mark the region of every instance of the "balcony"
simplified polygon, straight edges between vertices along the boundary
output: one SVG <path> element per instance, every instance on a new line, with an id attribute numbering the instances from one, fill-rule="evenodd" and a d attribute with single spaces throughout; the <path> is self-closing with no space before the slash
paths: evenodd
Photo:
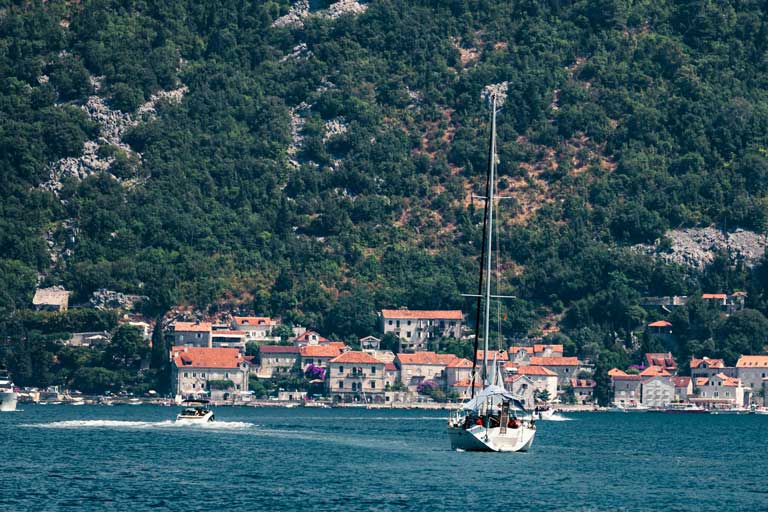
<path id="1" fill-rule="evenodd" d="M 352 372 L 347 372 L 345 375 L 346 378 L 359 378 L 357 379 L 367 378 L 368 374 L 366 372 L 350 371 Z"/>

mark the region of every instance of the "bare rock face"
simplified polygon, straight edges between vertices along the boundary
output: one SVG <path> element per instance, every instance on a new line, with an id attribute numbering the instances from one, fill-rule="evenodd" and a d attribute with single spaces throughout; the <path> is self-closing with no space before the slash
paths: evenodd
<path id="1" fill-rule="evenodd" d="M 660 241 L 653 245 L 643 244 L 635 245 L 636 250 L 653 255 L 667 262 L 689 266 L 700 270 L 706 268 L 714 259 L 717 252 L 725 252 L 729 254 L 734 262 L 741 261 L 748 266 L 753 266 L 763 257 L 768 243 L 765 236 L 757 233 L 740 229 L 729 233 L 725 233 L 712 227 L 669 231 L 665 236 L 671 243 L 671 248 L 663 247 Z"/>
<path id="2" fill-rule="evenodd" d="M 275 20 L 272 26 L 277 28 L 294 27 L 302 27 L 305 19 L 311 16 L 329 19 L 336 19 L 342 16 L 350 14 L 355 15 L 363 13 L 367 8 L 367 4 L 362 4 L 357 0 L 340 0 L 332 4 L 326 9 L 312 11 L 309 0 L 298 0 L 293 5 L 287 14 Z"/>
<path id="3" fill-rule="evenodd" d="M 132 295 L 105 289 L 100 289 L 93 292 L 92 296 L 89 302 L 92 307 L 103 310 L 108 309 L 132 309 L 137 303 L 149 299 L 146 296 Z"/>

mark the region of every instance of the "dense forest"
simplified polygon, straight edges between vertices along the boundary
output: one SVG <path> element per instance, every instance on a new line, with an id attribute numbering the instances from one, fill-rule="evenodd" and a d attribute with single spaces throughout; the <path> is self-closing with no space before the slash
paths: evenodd
<path id="1" fill-rule="evenodd" d="M 499 117 L 500 192 L 511 199 L 500 204 L 501 291 L 520 298 L 504 304 L 502 330 L 508 337 L 533 335 L 557 323 L 568 351 L 607 365 L 627 363 L 655 342 L 633 334 L 654 314 L 638 306 L 641 297 L 747 290 L 747 309 L 727 318 L 697 300 L 671 314 L 679 344 L 670 348 L 682 359 L 694 354 L 724 355 L 731 363 L 740 351 L 761 351 L 766 341 L 768 268 L 762 261 L 753 268 L 722 253 L 704 270 L 673 264 L 632 249 L 634 244 L 662 242 L 668 229 L 712 226 L 765 233 L 768 211 L 768 1 L 576 0 L 370 0 L 364 12 L 337 17 L 310 15 L 297 24 L 274 24 L 292 8 L 289 0 L 13 2 L 0 0 L 0 328 L 10 338 L 44 341 L 56 328 L 41 329 L 26 312 L 37 283 L 66 286 L 80 303 L 99 287 L 147 295 L 146 313 L 157 317 L 178 303 L 211 310 L 234 306 L 314 327 L 342 339 L 376 331 L 376 310 L 385 307 L 473 309 L 460 293 L 475 290 L 483 207 L 472 195 L 481 194 L 487 159 L 487 111 L 479 97 L 484 85 L 508 81 L 508 102 Z M 102 143 L 97 152 L 110 162 L 108 170 L 64 177 L 58 187 L 48 187 L 54 162 L 82 155 L 85 142 L 99 139 L 100 128 L 83 107 L 95 94 L 113 110 L 135 115 L 158 92 L 186 88 L 180 101 L 157 101 L 156 112 L 127 129 L 121 145 Z M 329 135 L 327 123 L 337 121 L 345 127 Z M 310 2 L 318 12 L 334 2 Z"/>

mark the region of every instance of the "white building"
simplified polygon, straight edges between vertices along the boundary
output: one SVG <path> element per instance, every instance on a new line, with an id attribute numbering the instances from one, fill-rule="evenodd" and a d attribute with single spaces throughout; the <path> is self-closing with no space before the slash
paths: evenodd
<path id="1" fill-rule="evenodd" d="M 385 402 L 385 363 L 363 352 L 357 351 L 348 351 L 330 360 L 326 374 L 329 394 L 337 401 Z"/>
<path id="2" fill-rule="evenodd" d="M 414 310 L 402 309 L 392 310 L 386 309 L 381 312 L 384 334 L 392 332 L 400 339 L 400 352 L 414 352 L 426 350 L 430 341 L 449 337 L 460 339 L 462 334 L 463 324 L 463 313 L 458 310 Z"/>
<path id="3" fill-rule="evenodd" d="M 742 355 L 739 359 L 736 365 L 737 375 L 744 386 L 750 388 L 756 392 L 762 388 L 763 379 L 768 377 L 768 355 Z"/>
<path id="4" fill-rule="evenodd" d="M 612 382 L 614 400 L 614 404 L 621 406 L 635 406 L 641 403 L 642 399 L 642 378 L 638 375 L 631 375 L 626 373 L 621 370 L 615 368 L 608 372 Z"/>
<path id="5" fill-rule="evenodd" d="M 517 366 L 516 363 L 506 363 L 505 368 L 509 375 L 513 375 L 517 374 L 526 376 L 532 381 L 536 390 L 540 394 L 546 392 L 550 401 L 557 399 L 558 387 L 558 374 L 548 368 L 539 366 Z"/>
<path id="6" fill-rule="evenodd" d="M 211 334 L 211 343 L 213 347 L 226 348 L 237 348 L 243 352 L 245 349 L 247 336 L 246 332 L 235 330 L 214 330 Z"/>
<path id="7" fill-rule="evenodd" d="M 175 394 L 187 397 L 196 397 L 209 396 L 213 399 L 232 399 L 248 390 L 248 365 L 243 356 L 238 349 L 179 346 L 174 346 L 171 352 L 172 366 L 172 383 Z"/>
<path id="8" fill-rule="evenodd" d="M 641 401 L 643 405 L 653 408 L 662 408 L 675 400 L 675 386 L 672 381 L 670 376 L 655 376 L 646 379 L 642 382 L 641 389 Z"/>
<path id="9" fill-rule="evenodd" d="M 525 375 L 516 374 L 510 376 L 505 379 L 507 389 L 519 397 L 526 407 L 530 409 L 535 406 L 535 396 L 536 387 L 533 381 Z"/>
<path id="10" fill-rule="evenodd" d="M 257 376 L 260 378 L 271 378 L 282 375 L 288 375 L 293 371 L 299 368 L 300 352 L 300 348 L 295 346 L 287 346 L 265 345 L 259 348 L 260 364 Z"/>
<path id="11" fill-rule="evenodd" d="M 434 382 L 436 386 L 441 388 L 445 387 L 446 375 L 447 366 L 457 357 L 451 354 L 437 354 L 433 352 L 418 352 L 416 353 L 401 353 L 397 354 L 395 361 L 400 370 L 400 376 L 402 384 L 406 386 L 408 390 L 415 393 L 422 382 L 426 381 L 430 381 Z"/>
<path id="12" fill-rule="evenodd" d="M 272 341 L 271 333 L 272 329 L 277 323 L 269 317 L 235 316 L 231 322 L 231 329 L 246 332 L 246 342 L 257 341 Z"/>
<path id="13" fill-rule="evenodd" d="M 699 378 L 696 384 L 696 396 L 690 400 L 705 407 L 710 408 L 722 406 L 735 406 L 742 407 L 748 405 L 746 402 L 747 393 L 739 378 L 730 377 L 722 373 L 713 376 L 707 379 Z"/>

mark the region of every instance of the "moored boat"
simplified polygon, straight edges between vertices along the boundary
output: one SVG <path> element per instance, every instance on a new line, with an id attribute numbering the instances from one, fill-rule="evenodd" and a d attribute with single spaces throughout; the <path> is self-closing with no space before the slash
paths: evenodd
<path id="1" fill-rule="evenodd" d="M 708 410 L 702 407 L 692 403 L 688 402 L 673 402 L 667 404 L 663 410 L 664 412 L 669 413 L 690 413 L 707 414 L 710 412 Z"/>

